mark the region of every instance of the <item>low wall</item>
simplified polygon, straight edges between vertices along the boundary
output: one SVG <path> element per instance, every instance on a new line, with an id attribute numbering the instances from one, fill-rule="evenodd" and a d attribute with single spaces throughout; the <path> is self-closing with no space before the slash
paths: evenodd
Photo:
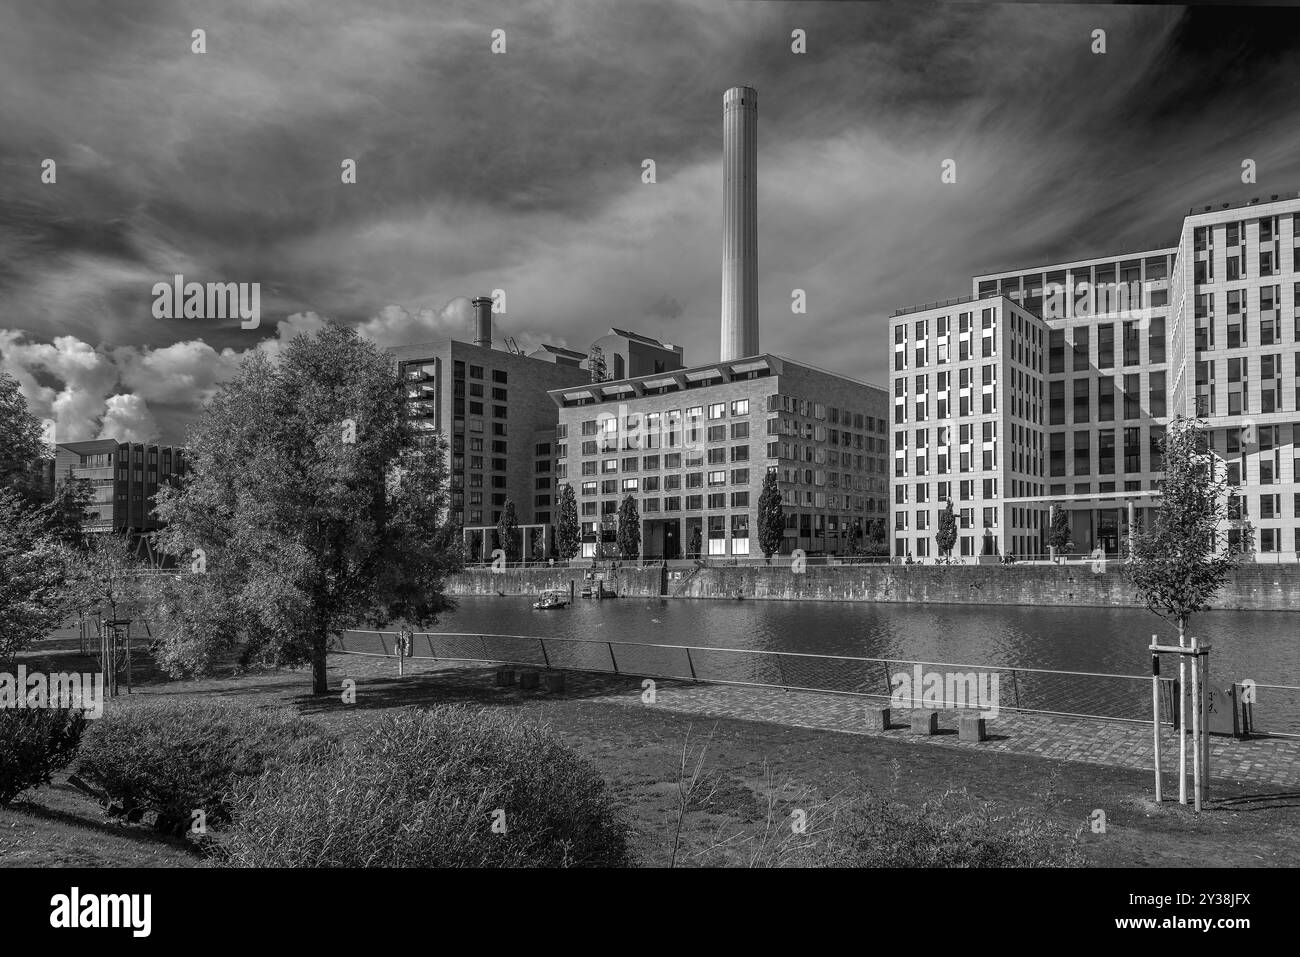
<path id="1" fill-rule="evenodd" d="M 1094 566 L 1086 561 L 1061 565 L 963 566 L 812 566 L 797 575 L 787 567 L 713 567 L 701 569 L 672 590 L 679 597 L 733 599 L 911 602 L 961 604 L 965 603 L 1031 605 L 1144 607 L 1120 565 Z M 1300 610 L 1300 565 L 1254 565 L 1236 570 L 1225 583 L 1212 607 L 1239 610 Z"/>
<path id="2" fill-rule="evenodd" d="M 1117 563 L 1096 567 L 1087 561 L 1055 565 L 967 566 L 877 565 L 811 566 L 796 575 L 789 566 L 711 566 L 697 570 L 677 565 L 667 574 L 659 567 L 616 569 L 605 582 L 619 597 L 672 597 L 718 599 L 913 602 L 921 603 L 1144 607 Z M 1242 566 L 1229 576 L 1212 608 L 1237 610 L 1300 610 L 1300 564 Z M 586 568 L 509 568 L 496 573 L 484 567 L 465 570 L 448 579 L 450 595 L 535 595 L 547 589 L 569 590 L 571 580 L 580 593 Z"/>
<path id="3" fill-rule="evenodd" d="M 555 567 L 506 568 L 495 572 L 488 568 L 468 568 L 448 579 L 448 593 L 452 595 L 536 595 L 548 589 L 570 590 L 570 582 L 575 582 L 575 593 L 580 594 L 588 567 Z M 658 567 L 624 567 L 605 573 L 605 588 L 613 590 L 618 597 L 659 597 L 662 593 L 662 569 Z"/>

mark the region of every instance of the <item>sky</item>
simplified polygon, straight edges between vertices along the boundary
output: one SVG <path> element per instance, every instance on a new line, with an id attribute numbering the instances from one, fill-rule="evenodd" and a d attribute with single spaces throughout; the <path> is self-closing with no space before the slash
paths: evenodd
<path id="1" fill-rule="evenodd" d="M 474 2 L 355 0 L 50 0 L 0 8 L 0 368 L 17 377 L 37 417 L 54 420 L 57 442 L 101 437 L 180 443 L 203 403 L 251 350 L 267 351 L 334 318 L 384 346 L 472 336 L 470 297 L 506 291 L 496 330 L 528 352 L 544 341 L 582 350 L 613 325 L 682 345 L 689 365 L 718 359 L 721 267 L 721 100 L 728 86 L 755 86 L 759 104 L 759 303 L 762 350 L 884 384 L 887 322 L 895 308 L 968 294 L 974 273 L 1171 246 L 1190 206 L 1300 191 L 1300 128 L 1295 122 L 1300 36 L 1292 11 L 1262 8 L 955 3 L 797 3 L 744 0 L 481 0 Z M 261 283 L 261 326 L 243 329 L 239 318 L 155 319 L 153 285 L 179 274 L 187 281 Z M 1241 184 L 1241 161 L 1256 160 L 1258 184 Z M 805 290 L 807 314 L 791 313 L 793 289 Z M 792 30 L 806 31 L 806 53 L 792 52 Z M 342 162 L 356 161 L 356 183 L 342 183 Z M 955 161 L 956 183 L 940 181 L 946 159 Z M 207 52 L 193 53 L 193 30 L 203 29 Z M 1096 29 L 1105 30 L 1106 53 L 1092 53 Z M 655 183 L 643 182 L 643 160 L 655 160 Z M 505 52 L 493 53 L 493 30 L 504 30 Z M 41 182 L 51 158 L 56 181 Z"/>

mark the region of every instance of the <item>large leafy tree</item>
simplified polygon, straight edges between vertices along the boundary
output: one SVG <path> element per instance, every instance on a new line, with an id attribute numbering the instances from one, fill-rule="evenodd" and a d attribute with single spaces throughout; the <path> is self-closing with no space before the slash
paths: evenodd
<path id="1" fill-rule="evenodd" d="M 42 468 L 49 458 L 43 439 L 42 423 L 32 415 L 15 379 L 0 371 L 0 489 L 12 489 L 28 504 L 38 504 L 44 496 Z"/>
<path id="2" fill-rule="evenodd" d="M 507 500 L 498 521 L 497 530 L 498 541 L 508 562 L 517 562 L 521 560 L 521 535 L 515 506 L 512 500 Z"/>
<path id="3" fill-rule="evenodd" d="M 784 514 L 782 506 L 782 496 L 775 471 L 770 471 L 765 474 L 758 502 L 758 544 L 765 558 L 770 562 L 772 555 L 779 551 L 784 534 Z"/>
<path id="4" fill-rule="evenodd" d="M 57 627 L 73 610 L 75 595 L 71 574 L 72 555 L 69 549 L 46 533 L 42 516 L 28 505 L 15 490 L 0 488 L 0 663 L 7 663 L 19 652 Z"/>
<path id="5" fill-rule="evenodd" d="M 314 692 L 326 692 L 326 656 L 332 638 L 349 627 L 382 627 L 397 619 L 425 627 L 452 603 L 444 594 L 445 577 L 459 565 L 445 494 L 445 442 L 419 447 L 405 415 L 398 377 L 390 357 L 346 328 L 331 323 L 314 335 L 293 338 L 277 362 L 256 352 L 210 402 L 190 437 L 189 471 L 179 489 L 162 489 L 157 495 L 157 513 L 167 527 L 158 535 L 162 549 L 181 558 L 182 574 L 169 579 L 154 603 L 164 658 L 172 668 L 203 667 L 222 646 L 241 646 L 243 658 L 282 664 L 311 663 Z"/>
<path id="6" fill-rule="evenodd" d="M 639 512 L 635 498 L 629 494 L 624 499 L 620 507 L 618 518 L 617 539 L 621 558 L 625 560 L 633 560 L 639 557 L 641 545 L 641 526 Z"/>
<path id="7" fill-rule="evenodd" d="M 575 493 L 571 484 L 565 483 L 561 491 L 558 522 L 556 530 L 556 546 L 559 556 L 566 561 L 571 560 L 579 553 L 581 546 L 580 530 Z"/>
<path id="8" fill-rule="evenodd" d="M 951 557 L 951 552 L 957 541 L 957 528 L 952 501 L 949 499 L 943 512 L 940 513 L 936 533 L 936 545 L 940 553 L 947 557 Z"/>
<path id="9" fill-rule="evenodd" d="M 1227 482 L 1224 470 L 1215 467 L 1214 456 L 1208 454 L 1203 422 L 1179 416 L 1169 425 L 1164 442 L 1165 476 L 1153 522 L 1132 534 L 1132 549 L 1126 572 L 1150 611 L 1177 626 L 1181 645 L 1192 614 L 1207 609 L 1227 576 L 1243 559 L 1253 544 L 1253 529 L 1247 524 L 1240 526 L 1241 544 L 1237 549 L 1225 548 L 1229 501 L 1238 490 Z"/>

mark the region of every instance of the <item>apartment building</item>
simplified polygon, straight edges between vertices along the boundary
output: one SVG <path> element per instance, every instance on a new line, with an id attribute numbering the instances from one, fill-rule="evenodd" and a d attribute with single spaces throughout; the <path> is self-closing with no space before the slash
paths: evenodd
<path id="1" fill-rule="evenodd" d="M 548 390 L 589 381 L 587 370 L 455 340 L 392 348 L 405 386 L 407 413 L 417 431 L 431 437 L 441 434 L 447 440 L 450 508 L 453 518 L 466 529 L 485 529 L 496 525 L 507 501 L 513 501 L 520 524 L 545 524 L 551 521 L 552 493 L 550 479 L 553 458 L 538 451 L 539 436 L 553 442 L 556 412 Z M 547 488 L 537 488 L 539 478 L 545 477 Z"/>
<path id="2" fill-rule="evenodd" d="M 113 438 L 79 442 L 61 443 L 56 446 L 54 465 L 56 482 L 69 477 L 89 481 L 93 496 L 83 522 L 83 531 L 97 533 L 109 532 L 142 534 L 162 527 L 154 514 L 154 498 L 160 486 L 182 475 L 187 467 L 183 448 L 161 445 L 120 442 Z"/>
<path id="3" fill-rule="evenodd" d="M 1201 416 L 1208 426 L 1211 448 L 1240 492 L 1231 513 L 1254 526 L 1259 554 L 1294 560 L 1300 548 L 1300 295 L 1300 255 L 1296 229 L 1300 198 L 1272 198 L 1195 208 L 1184 218 L 1177 243 L 1125 254 L 980 274 L 971 281 L 974 298 L 1003 297 L 1047 327 L 1044 489 L 997 501 L 977 500 L 973 508 L 1026 507 L 1040 514 L 1057 507 L 1068 510 L 1074 551 L 1119 554 L 1133 522 L 1157 504 L 1164 469 L 1159 446 L 1174 415 Z M 896 538 L 896 554 L 917 553 L 919 537 L 912 526 Z M 905 369 L 912 377 L 937 374 L 941 368 L 932 352 L 923 354 L 930 366 Z M 909 339 L 900 361 L 897 338 L 895 363 L 917 355 Z M 998 545 L 1026 554 L 1017 541 L 997 541 Z M 1039 536 L 1034 551 L 1045 551 L 1045 536 Z M 1228 528 L 1229 542 L 1240 536 L 1238 528 Z"/>
<path id="4" fill-rule="evenodd" d="M 752 357 L 557 390 L 550 393 L 559 414 L 555 448 L 557 485 L 572 484 L 578 501 L 583 558 L 615 550 L 618 510 L 626 495 L 635 497 L 642 522 L 642 557 L 678 558 L 688 554 L 697 536 L 704 557 L 759 557 L 757 537 L 758 502 L 766 473 L 776 472 L 783 498 L 786 532 L 780 552 L 848 553 L 855 530 L 864 535 L 887 517 L 887 393 L 875 386 L 769 354 Z"/>

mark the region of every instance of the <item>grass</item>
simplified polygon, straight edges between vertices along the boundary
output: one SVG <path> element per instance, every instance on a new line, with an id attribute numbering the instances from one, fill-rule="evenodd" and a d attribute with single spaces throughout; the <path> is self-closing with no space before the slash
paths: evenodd
<path id="1" fill-rule="evenodd" d="M 637 859 L 649 866 L 745 866 L 789 860 L 795 812 L 803 810 L 813 834 L 823 833 L 832 807 L 867 788 L 887 799 L 912 806 L 939 801 L 1000 816 L 1028 813 L 1053 825 L 1056 850 L 1075 848 L 1088 864 L 1137 867 L 1282 866 L 1300 858 L 1299 794 L 1269 793 L 1217 783 L 1213 809 L 1198 817 L 1176 804 L 1152 805 L 1149 773 L 1012 754 L 911 746 L 901 741 L 749 721 L 695 717 L 661 709 L 493 687 L 489 669 L 450 671 L 403 678 L 366 674 L 358 658 L 331 658 L 331 688 L 348 675 L 357 678 L 357 703 L 345 706 L 337 695 L 312 697 L 306 670 L 235 675 L 194 682 L 170 682 L 152 677 L 131 696 L 110 701 L 109 708 L 130 708 L 142 702 L 183 701 L 194 695 L 219 697 L 246 707 L 284 706 L 326 724 L 345 735 L 395 708 L 459 702 L 506 710 L 549 725 L 599 770 L 633 823 L 632 846 Z M 183 842 L 164 839 L 140 826 L 116 823 L 56 774 L 54 786 L 27 793 L 26 799 L 0 810 L 0 865 L 191 866 L 201 861 Z M 610 678 L 605 689 L 639 697 L 641 687 L 635 679 Z M 1088 821 L 1097 807 L 1107 811 L 1107 833 L 1092 834 Z M 50 646 L 61 667 L 79 667 L 73 649 Z"/>

